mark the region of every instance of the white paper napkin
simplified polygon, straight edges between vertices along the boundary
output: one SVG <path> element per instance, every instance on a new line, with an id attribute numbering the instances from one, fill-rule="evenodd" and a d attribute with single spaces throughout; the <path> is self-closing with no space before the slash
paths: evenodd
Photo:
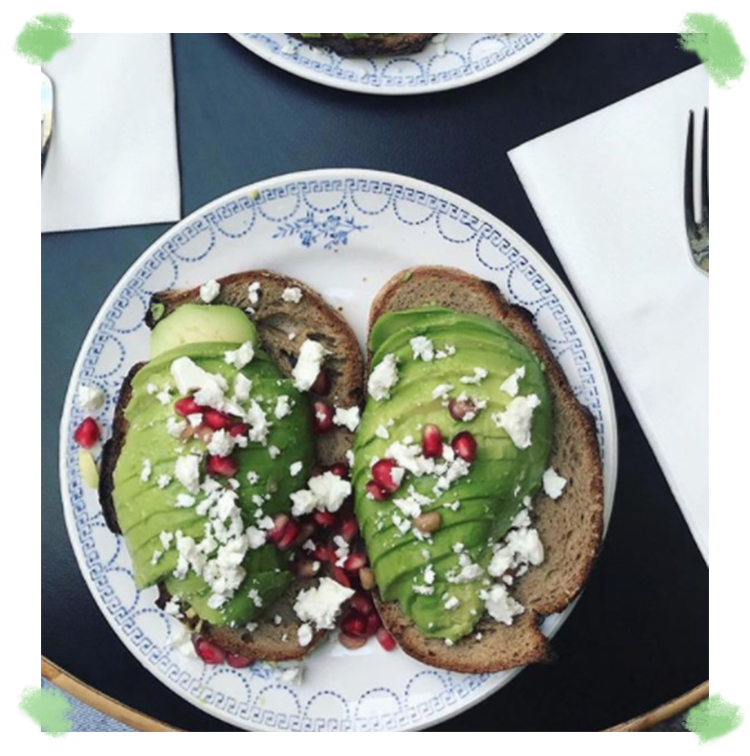
<path id="1" fill-rule="evenodd" d="M 708 104 L 708 78 L 702 65 L 511 151 L 510 158 L 552 244 L 569 277 L 643 427 L 702 554 L 708 563 L 708 277 L 693 267 L 689 259 L 682 199 L 685 149 L 689 110 L 701 113 Z"/>
<path id="2" fill-rule="evenodd" d="M 53 81 L 55 92 L 54 131 L 42 184 L 42 232 L 125 226 L 178 220 L 180 216 L 180 191 L 170 34 L 76 34 L 72 45 L 58 53 L 44 69 Z"/>

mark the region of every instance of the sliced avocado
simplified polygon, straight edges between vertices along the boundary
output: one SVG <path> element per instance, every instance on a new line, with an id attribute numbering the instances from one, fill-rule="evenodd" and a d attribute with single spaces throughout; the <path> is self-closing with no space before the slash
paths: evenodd
<path id="1" fill-rule="evenodd" d="M 258 342 L 257 330 L 244 312 L 238 308 L 224 305 L 208 305 L 186 304 L 179 307 L 171 314 L 156 324 L 151 334 L 151 356 L 154 358 L 177 347 L 192 343 L 221 342 L 234 342 L 240 344 L 251 342 L 255 346 Z"/>

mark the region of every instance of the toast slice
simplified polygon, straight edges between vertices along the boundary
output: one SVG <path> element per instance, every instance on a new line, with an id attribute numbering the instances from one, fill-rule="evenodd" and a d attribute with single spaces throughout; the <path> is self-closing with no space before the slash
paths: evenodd
<path id="1" fill-rule="evenodd" d="M 238 307 L 246 311 L 255 324 L 264 348 L 285 377 L 290 377 L 301 347 L 308 338 L 321 343 L 329 352 L 324 363 L 330 382 L 330 390 L 325 398 L 333 407 L 345 409 L 361 406 L 363 395 L 363 365 L 361 351 L 355 335 L 344 319 L 315 291 L 295 279 L 262 270 L 232 275 L 218 280 L 221 287 L 219 296 L 212 303 Z M 325 636 L 325 632 L 317 632 L 308 646 L 299 645 L 297 631 L 301 625 L 292 608 L 300 590 L 314 583 L 307 581 L 295 583 L 286 596 L 269 609 L 268 618 L 251 634 L 247 630 L 201 624 L 200 633 L 228 652 L 253 660 L 272 661 L 296 660 L 306 656 Z M 113 501 L 113 474 L 128 431 L 125 410 L 131 397 L 131 382 L 143 363 L 134 366 L 124 381 L 115 414 L 111 436 L 104 446 L 100 476 L 99 498 L 107 524 L 113 532 L 120 533 Z M 328 466 L 344 460 L 353 443 L 353 434 L 345 428 L 335 427 L 330 433 L 315 436 L 315 448 L 318 465 Z M 157 293 L 152 298 L 146 319 L 149 328 L 183 304 L 202 303 L 199 286 L 192 289 Z M 299 289 L 302 295 L 298 303 L 286 301 L 283 296 L 288 289 Z M 248 292 L 251 284 L 259 284 L 257 304 L 250 306 Z M 171 597 L 162 586 L 158 604 L 163 608 Z M 185 624 L 194 631 L 196 622 L 185 619 Z"/>
<path id="2" fill-rule="evenodd" d="M 342 57 L 371 57 L 414 54 L 423 50 L 436 33 L 404 33 L 370 34 L 366 37 L 348 38 L 342 34 L 325 33 L 316 38 L 304 37 L 297 32 L 289 35 L 310 45 L 329 48 Z"/>
<path id="3" fill-rule="evenodd" d="M 545 561 L 517 581 L 514 594 L 527 610 L 510 627 L 486 620 L 479 625 L 477 633 L 449 648 L 442 640 L 425 638 L 400 610 L 398 604 L 376 601 L 383 623 L 407 654 L 427 664 L 457 672 L 473 674 L 495 672 L 552 659 L 550 644 L 538 627 L 542 617 L 562 611 L 580 592 L 592 568 L 601 544 L 603 528 L 603 483 L 601 459 L 593 419 L 588 411 L 577 401 L 563 372 L 534 326 L 531 316 L 526 310 L 508 303 L 495 285 L 456 269 L 444 267 L 422 267 L 401 273 L 387 282 L 373 303 L 370 315 L 370 331 L 378 319 L 386 313 L 433 305 L 492 318 L 501 323 L 540 357 L 544 363 L 554 403 L 554 440 L 550 464 L 568 482 L 562 497 L 554 502 L 543 493 L 537 495 L 533 509 L 535 524 L 545 548 Z"/>

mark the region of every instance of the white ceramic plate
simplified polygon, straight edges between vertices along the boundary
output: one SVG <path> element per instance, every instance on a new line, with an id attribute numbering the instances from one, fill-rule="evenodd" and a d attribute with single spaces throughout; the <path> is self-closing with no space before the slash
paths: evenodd
<path id="1" fill-rule="evenodd" d="M 293 39 L 286 34 L 229 33 L 241 44 L 264 59 L 279 67 L 304 78 L 332 87 L 366 93 L 397 95 L 428 93 L 466 86 L 506 71 L 539 53 L 563 35 L 558 33 L 454 33 L 438 36 L 446 38 L 437 44 L 431 41 L 421 53 L 406 56 L 367 58 L 343 58 L 335 53 Z"/>
<path id="2" fill-rule="evenodd" d="M 157 591 L 137 592 L 124 542 L 106 529 L 96 493 L 82 486 L 73 432 L 84 416 L 73 400 L 81 384 L 99 386 L 108 399 L 99 416 L 107 437 L 121 382 L 132 365 L 148 357 L 148 333 L 143 321 L 151 293 L 171 288 L 196 286 L 216 277 L 261 267 L 300 278 L 341 309 L 363 341 L 371 298 L 392 275 L 408 267 L 423 264 L 450 264 L 495 282 L 511 300 L 527 308 L 567 374 L 578 397 L 594 414 L 604 457 L 606 520 L 610 517 L 614 495 L 617 453 L 616 422 L 608 379 L 593 336 L 568 291 L 538 254 L 508 227 L 478 207 L 443 189 L 407 177 L 361 170 L 326 170 L 280 177 L 235 192 L 216 201 L 176 225 L 145 252 L 113 290 L 91 327 L 73 372 L 61 425 L 61 478 L 66 524 L 83 576 L 107 620 L 131 653 L 155 676 L 190 703 L 240 728 L 263 730 L 328 731 L 421 730 L 464 711 L 508 683 L 518 671 L 473 677 L 427 668 L 399 652 L 386 654 L 375 641 L 354 654 L 331 641 L 308 659 L 303 685 L 296 687 L 276 680 L 272 668 L 261 663 L 247 670 L 208 667 L 173 648 L 180 626 L 153 606 Z M 547 618 L 542 629 L 550 636 L 561 626 L 567 614 Z"/>

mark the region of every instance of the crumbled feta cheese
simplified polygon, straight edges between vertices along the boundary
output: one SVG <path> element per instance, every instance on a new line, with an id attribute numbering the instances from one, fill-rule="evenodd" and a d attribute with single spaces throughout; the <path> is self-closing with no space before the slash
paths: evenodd
<path id="1" fill-rule="evenodd" d="M 426 596 L 430 596 L 434 595 L 435 589 L 431 586 L 413 585 L 412 589 L 415 594 L 420 595 Z"/>
<path id="2" fill-rule="evenodd" d="M 521 366 L 504 381 L 500 386 L 500 390 L 514 398 L 519 394 L 519 381 L 525 377 L 526 373 L 526 366 Z"/>
<path id="3" fill-rule="evenodd" d="M 163 552 L 157 550 L 153 553 L 151 561 L 151 565 L 154 566 L 158 564 L 158 563 L 161 559 L 163 555 Z"/>
<path id="4" fill-rule="evenodd" d="M 257 589 L 251 589 L 248 594 L 248 597 L 255 606 L 257 608 L 261 608 L 263 605 L 262 597 Z"/>
<path id="5" fill-rule="evenodd" d="M 298 304 L 302 301 L 303 295 L 302 290 L 298 287 L 289 287 L 291 288 L 286 288 L 282 294 L 282 301 L 289 303 Z"/>
<path id="6" fill-rule="evenodd" d="M 499 584 L 494 586 L 488 591 L 482 591 L 479 596 L 485 603 L 488 614 L 497 621 L 508 626 L 512 625 L 514 617 L 521 614 L 525 611 L 523 606 L 510 596 L 505 586 Z"/>
<path id="7" fill-rule="evenodd" d="M 219 296 L 221 289 L 220 285 L 215 279 L 207 282 L 200 287 L 200 299 L 206 304 L 210 304 Z"/>
<path id="8" fill-rule="evenodd" d="M 421 336 L 411 339 L 410 344 L 412 348 L 414 359 L 417 360 L 421 359 L 425 362 L 432 362 L 435 357 L 435 353 L 433 343 L 431 340 L 423 336 Z"/>
<path id="9" fill-rule="evenodd" d="M 430 505 L 433 501 L 429 497 L 419 494 L 413 486 L 411 486 L 406 497 L 393 500 L 393 504 L 408 518 L 415 519 L 421 516 L 422 512 L 422 508 Z M 403 478 L 403 468 L 401 471 Z M 398 485 L 401 485 L 399 480 Z"/>
<path id="10" fill-rule="evenodd" d="M 338 535 L 334 537 L 334 544 L 336 547 L 335 554 L 337 558 L 336 565 L 338 567 L 343 567 L 350 554 L 350 544 L 341 536 Z"/>
<path id="11" fill-rule="evenodd" d="M 550 468 L 543 474 L 543 487 L 546 494 L 554 500 L 560 499 L 567 484 L 567 480 L 562 478 L 554 469 Z"/>
<path id="12" fill-rule="evenodd" d="M 260 300 L 261 284 L 258 282 L 254 282 L 249 285 L 248 290 L 248 299 L 252 305 L 257 305 Z"/>
<path id="13" fill-rule="evenodd" d="M 195 497 L 188 494 L 178 494 L 175 506 L 178 508 L 184 508 L 182 509 L 192 508 L 195 504 L 196 500 Z"/>
<path id="14" fill-rule="evenodd" d="M 257 485 L 260 480 L 260 477 L 257 472 L 251 471 L 247 473 L 247 478 L 248 482 L 252 485 Z"/>
<path id="15" fill-rule="evenodd" d="M 435 580 L 436 576 L 434 569 L 432 565 L 428 565 L 425 569 L 424 574 L 424 580 L 425 584 L 430 585 L 434 585 Z"/>
<path id="16" fill-rule="evenodd" d="M 446 602 L 444 606 L 447 611 L 451 611 L 456 609 L 460 606 L 460 602 L 458 598 L 454 596 L 454 597 L 449 598 Z"/>
<path id="17" fill-rule="evenodd" d="M 246 530 L 246 534 L 248 545 L 251 550 L 256 550 L 262 547 L 267 542 L 267 536 L 266 532 L 251 526 Z"/>
<path id="18" fill-rule="evenodd" d="M 276 418 L 280 420 L 289 415 L 292 409 L 292 404 L 289 396 L 280 396 L 277 400 L 274 413 Z"/>
<path id="19" fill-rule="evenodd" d="M 384 358 L 372 371 L 368 380 L 368 391 L 370 396 L 376 401 L 380 401 L 390 398 L 390 391 L 398 382 L 397 358 L 392 354 L 388 354 Z"/>
<path id="20" fill-rule="evenodd" d="M 338 615 L 342 605 L 354 595 L 354 591 L 343 586 L 331 579 L 323 577 L 317 587 L 300 592 L 294 605 L 294 610 L 300 621 L 313 624 L 318 630 L 333 629 Z"/>
<path id="21" fill-rule="evenodd" d="M 212 455 L 224 458 L 230 456 L 235 446 L 235 440 L 227 430 L 219 430 L 214 432 L 208 445 L 208 452 Z"/>
<path id="22" fill-rule="evenodd" d="M 187 428 L 187 422 L 170 417 L 167 421 L 167 431 L 170 436 L 178 439 Z"/>
<path id="23" fill-rule="evenodd" d="M 99 389 L 95 387 L 85 386 L 83 385 L 79 387 L 77 394 L 77 401 L 79 406 L 88 413 L 94 413 L 101 409 L 104 403 L 105 399 L 104 393 Z"/>
<path id="24" fill-rule="evenodd" d="M 196 428 L 203 424 L 203 415 L 200 413 L 196 413 L 194 414 L 188 415 L 186 419 L 192 428 Z"/>
<path id="25" fill-rule="evenodd" d="M 140 478 L 143 483 L 148 482 L 152 475 L 153 470 L 152 463 L 150 459 L 145 459 L 143 462 L 141 471 Z"/>
<path id="26" fill-rule="evenodd" d="M 488 371 L 483 368 L 474 368 L 474 376 L 469 376 L 463 377 L 459 380 L 463 384 L 469 384 L 478 385 L 488 377 Z"/>
<path id="27" fill-rule="evenodd" d="M 157 480 L 157 487 L 162 490 L 168 487 L 172 480 L 171 476 L 167 475 L 161 475 Z"/>
<path id="28" fill-rule="evenodd" d="M 199 467 L 200 459 L 196 456 L 191 455 L 189 456 L 182 456 L 178 458 L 175 467 L 175 476 L 180 483 L 192 494 L 197 494 L 200 486 L 200 471 Z"/>
<path id="29" fill-rule="evenodd" d="M 355 456 L 353 451 L 351 450 L 347 450 L 346 454 L 346 458 L 350 468 L 353 468 L 355 463 Z"/>
<path id="30" fill-rule="evenodd" d="M 287 662 L 276 667 L 274 671 L 274 678 L 284 685 L 300 686 L 302 685 L 304 673 L 304 666 L 299 663 Z"/>
<path id="31" fill-rule="evenodd" d="M 503 429 L 507 432 L 516 447 L 523 450 L 529 448 L 532 444 L 531 431 L 533 411 L 542 404 L 537 394 L 524 397 L 517 397 L 512 400 L 503 413 L 492 414 L 492 418 L 498 428 Z"/>
<path id="32" fill-rule="evenodd" d="M 299 627 L 298 632 L 298 642 L 301 647 L 306 647 L 310 645 L 313 639 L 313 631 L 311 625 L 307 624 L 304 624 Z"/>
<path id="33" fill-rule="evenodd" d="M 296 477 L 302 470 L 304 466 L 302 462 L 295 462 L 290 467 L 290 473 L 291 477 Z"/>
<path id="34" fill-rule="evenodd" d="M 390 435 L 386 427 L 381 425 L 376 429 L 375 434 L 376 436 L 384 440 L 390 440 Z"/>
<path id="35" fill-rule="evenodd" d="M 236 375 L 234 382 L 234 394 L 236 399 L 240 401 L 246 401 L 248 400 L 254 383 L 241 372 Z"/>
<path id="36" fill-rule="evenodd" d="M 281 451 L 278 447 L 274 446 L 270 446 L 268 449 L 269 456 L 270 456 L 272 460 L 276 459 L 280 456 L 281 452 Z"/>
<path id="37" fill-rule="evenodd" d="M 292 514 L 296 517 L 311 513 L 316 510 L 334 512 L 338 512 L 344 502 L 352 494 L 352 487 L 350 482 L 342 479 L 330 472 L 326 472 L 322 475 L 310 479 L 307 490 L 298 491 L 290 496 L 293 503 Z"/>
<path id="38" fill-rule="evenodd" d="M 198 366 L 189 357 L 181 357 L 174 361 L 171 366 L 170 371 L 175 381 L 179 394 L 184 396 L 193 391 L 207 390 L 208 393 L 214 393 L 218 390 L 222 397 L 229 386 L 223 376 L 210 374 Z M 196 399 L 199 404 L 205 405 L 205 403 Z"/>
<path id="39" fill-rule="evenodd" d="M 312 387 L 320 373 L 325 355 L 329 352 L 319 343 L 308 339 L 303 344 L 300 351 L 297 362 L 292 372 L 295 387 L 299 390 L 304 392 L 309 390 Z"/>
<path id="40" fill-rule="evenodd" d="M 441 384 L 434 389 L 432 393 L 432 399 L 447 399 L 450 392 L 454 390 L 454 386 L 447 384 Z"/>
<path id="41" fill-rule="evenodd" d="M 334 424 L 338 426 L 345 427 L 352 432 L 356 431 L 360 423 L 360 408 L 355 406 L 349 409 L 345 409 L 337 408 L 334 417 Z"/>
<path id="42" fill-rule="evenodd" d="M 240 370 L 250 364 L 254 358 L 255 354 L 253 344 L 250 342 L 246 342 L 234 351 L 227 351 L 225 354 L 225 363 L 233 366 Z"/>
<path id="43" fill-rule="evenodd" d="M 174 539 L 174 534 L 170 532 L 164 531 L 160 533 L 159 539 L 165 551 L 168 550 L 171 544 Z"/>
<path id="44" fill-rule="evenodd" d="M 250 407 L 245 414 L 245 420 L 251 427 L 248 437 L 251 442 L 265 444 L 270 430 L 267 415 L 257 401 L 253 400 Z"/>
<path id="45" fill-rule="evenodd" d="M 166 604 L 164 608 L 165 613 L 171 616 L 180 619 L 182 615 L 180 608 L 180 601 L 177 596 L 173 596 Z"/>

